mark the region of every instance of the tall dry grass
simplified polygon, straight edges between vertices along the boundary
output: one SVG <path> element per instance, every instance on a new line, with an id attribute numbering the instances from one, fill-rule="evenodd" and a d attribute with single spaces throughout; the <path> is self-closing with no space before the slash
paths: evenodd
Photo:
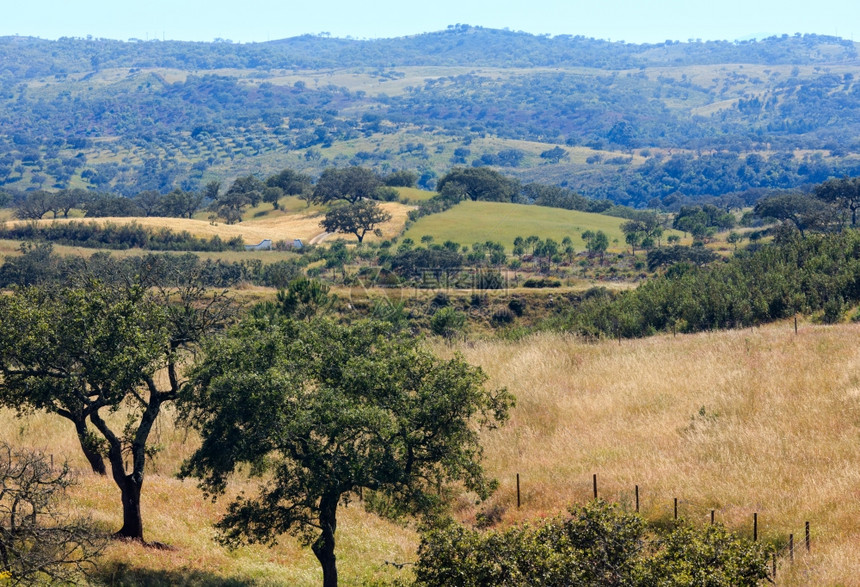
<path id="1" fill-rule="evenodd" d="M 757 329 L 595 344 L 555 334 L 540 334 L 516 343 L 483 342 L 461 349 L 469 361 L 482 365 L 491 376 L 491 385 L 506 386 L 519 398 L 509 426 L 487 435 L 485 443 L 488 467 L 503 483 L 494 499 L 511 520 L 557 513 L 567 504 L 592 498 L 592 474 L 597 474 L 600 497 L 632 505 L 635 485 L 640 486 L 642 512 L 651 519 L 670 519 L 677 496 L 681 516 L 706 523 L 713 508 L 717 519 L 751 536 L 754 512 L 758 513 L 760 538 L 782 545 L 793 533 L 797 546 L 795 564 L 780 563 L 779 585 L 860 585 L 860 525 L 856 514 L 860 490 L 860 326 L 803 327 L 797 336 L 788 324 Z M 800 546 L 806 520 L 811 522 L 813 552 L 807 556 Z M 521 474 L 522 510 L 516 511 L 515 474 Z"/>
<path id="2" fill-rule="evenodd" d="M 146 547 L 133 543 L 113 542 L 109 546 L 92 581 L 92 585 L 146 585 L 150 586 L 205 585 L 317 586 L 323 577 L 319 565 L 311 551 L 289 536 L 282 537 L 275 547 L 249 546 L 232 551 L 218 544 L 213 524 L 225 513 L 228 499 L 240 492 L 253 493 L 255 484 L 242 479 L 232 482 L 225 497 L 216 502 L 206 499 L 193 480 L 176 479 L 179 464 L 198 446 L 196 435 L 173 425 L 173 413 L 169 408 L 159 420 L 150 445 L 159 449 L 157 456 L 149 461 L 142 492 L 141 507 L 146 541 L 168 544 L 168 551 Z M 112 479 L 91 474 L 67 420 L 42 413 L 18 418 L 11 411 L 0 409 L 0 442 L 40 450 L 53 456 L 55 463 L 69 462 L 79 482 L 72 488 L 67 506 L 72 513 L 87 516 L 106 531 L 115 531 L 123 524 L 119 491 Z M 409 567 L 399 570 L 385 561 L 400 563 L 414 560 L 416 537 L 414 530 L 376 518 L 351 505 L 339 509 L 337 553 L 342 584 L 354 585 L 408 575 Z M 114 416 L 120 426 L 123 413 Z"/>
<path id="3" fill-rule="evenodd" d="M 792 325 L 779 324 L 758 329 L 592 344 L 561 334 L 539 334 L 517 342 L 488 341 L 435 348 L 442 355 L 458 350 L 489 373 L 491 385 L 508 387 L 519 399 L 508 426 L 484 435 L 486 465 L 502 484 L 489 505 L 505 511 L 502 523 L 560 513 L 571 503 L 582 503 L 592 497 L 592 474 L 597 474 L 600 497 L 632 505 L 634 485 L 639 485 L 643 515 L 653 519 L 669 519 L 677 496 L 681 515 L 705 524 L 713 508 L 719 521 L 751 535 L 753 511 L 758 513 L 760 539 L 782 544 L 792 532 L 798 544 L 794 566 L 781 561 L 777 585 L 860 585 L 860 527 L 856 511 L 860 487 L 860 325 L 803 326 L 796 337 Z M 179 463 L 196 445 L 197 439 L 173 428 L 169 412 L 160 424 L 157 441 L 162 447 L 142 490 L 146 538 L 171 544 L 175 551 L 155 551 L 128 544 L 112 544 L 103 563 L 107 583 L 315 585 L 322 577 L 313 555 L 288 537 L 276 548 L 252 547 L 230 552 L 215 543 L 211 527 L 225 505 L 206 501 L 192 483 L 173 478 Z M 0 415 L 0 440 L 44 448 L 71 461 L 82 481 L 73 494 L 75 507 L 114 529 L 120 526 L 119 495 L 112 482 L 90 475 L 64 420 L 38 414 L 19 420 L 4 411 Z M 352 507 L 343 510 L 337 552 L 343 585 L 356 585 L 373 578 L 398 576 L 384 561 L 413 561 L 417 538 L 412 530 L 381 521 Z M 468 522 L 479 509 L 465 497 L 459 501 L 459 515 Z M 803 552 L 801 539 L 807 519 L 812 527 L 812 554 Z M 516 510 L 515 474 L 521 474 L 522 509 Z M 251 490 L 249 485 L 237 480 L 230 490 Z"/>

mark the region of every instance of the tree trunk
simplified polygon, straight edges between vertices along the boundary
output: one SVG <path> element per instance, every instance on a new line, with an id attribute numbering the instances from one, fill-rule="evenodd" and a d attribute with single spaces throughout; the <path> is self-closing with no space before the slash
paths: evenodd
<path id="1" fill-rule="evenodd" d="M 76 430 L 77 436 L 83 452 L 91 467 L 93 472 L 103 476 L 107 474 L 105 462 L 101 454 L 99 454 L 94 446 L 91 438 L 86 429 L 86 420 L 75 420 L 74 423 Z"/>
<path id="2" fill-rule="evenodd" d="M 115 535 L 124 538 L 143 541 L 143 534 L 142 519 L 140 509 L 140 497 L 142 485 L 142 480 L 136 481 L 133 475 L 126 475 L 124 481 L 120 486 L 122 499 L 123 513 L 123 526 Z"/>
<path id="3" fill-rule="evenodd" d="M 337 587 L 338 582 L 335 551 L 336 510 L 339 496 L 321 498 L 319 519 L 322 530 L 320 535 L 311 548 L 322 566 L 323 576 L 323 587 Z"/>

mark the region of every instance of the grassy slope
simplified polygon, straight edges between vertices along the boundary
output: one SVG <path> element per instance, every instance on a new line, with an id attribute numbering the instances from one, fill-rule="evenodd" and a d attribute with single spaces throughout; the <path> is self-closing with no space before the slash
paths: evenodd
<path id="1" fill-rule="evenodd" d="M 308 243 L 314 236 L 324 233 L 319 224 L 323 217 L 323 212 L 317 207 L 307 208 L 295 198 L 289 198 L 284 200 L 284 209 L 275 211 L 270 204 L 262 204 L 247 211 L 240 223 L 229 225 L 220 221 L 213 223 L 207 219 L 208 213 L 200 212 L 193 219 L 165 218 L 154 217 L 74 219 L 45 219 L 37 222 L 44 223 L 78 221 L 111 222 L 116 224 L 135 223 L 154 229 L 167 228 L 174 231 L 187 231 L 193 235 L 208 238 L 217 235 L 226 240 L 238 236 L 242 237 L 246 244 L 255 244 L 266 238 L 275 241 L 299 238 Z M 392 215 L 392 219 L 380 227 L 386 239 L 400 234 L 406 221 L 406 216 L 411 207 L 395 202 L 384 202 L 379 205 Z M 368 234 L 368 240 L 373 240 L 375 236 Z M 347 240 L 355 240 L 350 234 Z"/>
<path id="2" fill-rule="evenodd" d="M 642 512 L 650 518 L 671 518 L 673 497 L 680 498 L 680 515 L 705 523 L 711 510 L 731 527 L 750 534 L 753 512 L 758 512 L 760 539 L 784 543 L 791 532 L 799 542 L 805 520 L 811 521 L 813 548 L 811 556 L 798 547 L 794 566 L 780 562 L 779 585 L 852 585 L 860 575 L 860 536 L 856 523 L 856 500 L 860 492 L 858 428 L 860 424 L 860 324 L 824 327 L 802 324 L 798 336 L 787 322 L 757 329 L 590 344 L 564 335 L 540 334 L 517 343 L 480 342 L 454 347 L 438 345 L 441 355 L 458 350 L 489 373 L 491 386 L 507 386 L 519 399 L 508 426 L 484 436 L 488 468 L 502 483 L 491 503 L 503 509 L 505 523 L 561 512 L 567 504 L 590 499 L 592 474 L 598 474 L 600 496 L 631 505 L 634 485 L 640 485 Z M 209 526 L 224 508 L 205 501 L 192 484 L 171 478 L 196 441 L 173 429 L 167 417 L 158 427 L 158 441 L 164 447 L 142 493 L 148 538 L 173 544 L 177 549 L 166 553 L 124 544 L 111 545 L 102 568 L 131 584 L 319 584 L 320 574 L 314 556 L 286 537 L 276 549 L 243 548 L 231 554 L 213 542 Z M 338 532 L 338 559 L 344 586 L 395 573 L 384 561 L 413 561 L 416 537 L 410 530 L 378 521 L 352 507 L 345 511 Z M 10 412 L 0 412 L 0 440 L 44 448 L 70 458 L 82 479 L 72 498 L 77 507 L 113 529 L 119 525 L 118 493 L 111 483 L 88 474 L 66 422 L 38 414 L 17 422 Z M 472 521 L 477 509 L 466 496 L 457 503 L 460 518 Z M 515 474 L 520 473 L 524 507 L 516 511 Z M 237 481 L 230 489 L 237 491 L 245 486 Z"/>
<path id="3" fill-rule="evenodd" d="M 536 235 L 542 238 L 552 238 L 559 243 L 566 236 L 570 237 L 578 250 L 585 249 L 580 234 L 586 230 L 602 230 L 608 235 L 611 243 L 615 238 L 619 241 L 618 245 L 610 244 L 611 249 L 623 246 L 624 236 L 619 227 L 625 220 L 603 215 L 538 206 L 490 202 L 469 202 L 461 203 L 446 212 L 420 218 L 404 235 L 418 242 L 423 235 L 432 235 L 435 241 L 440 243 L 450 240 L 466 245 L 490 240 L 500 242 L 510 249 L 516 236 Z"/>

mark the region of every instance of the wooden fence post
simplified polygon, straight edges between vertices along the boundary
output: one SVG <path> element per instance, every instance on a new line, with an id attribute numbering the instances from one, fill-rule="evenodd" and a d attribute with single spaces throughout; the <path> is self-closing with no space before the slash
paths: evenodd
<path id="1" fill-rule="evenodd" d="M 811 549 L 810 538 L 810 522 L 806 520 L 805 525 L 805 542 L 807 553 L 809 553 Z"/>
<path id="2" fill-rule="evenodd" d="M 639 487 L 637 484 L 635 487 L 635 509 L 636 513 L 639 513 L 640 509 L 639 498 Z"/>
<path id="3" fill-rule="evenodd" d="M 711 521 L 711 525 L 714 525 L 715 521 L 715 509 L 714 511 L 712 508 L 710 517 Z"/>
<path id="4" fill-rule="evenodd" d="M 790 533 L 789 540 L 789 548 L 790 560 L 793 564 L 794 558 L 794 535 Z"/>
<path id="5" fill-rule="evenodd" d="M 520 475 L 518 472 L 516 475 L 516 481 L 517 503 L 517 509 L 520 509 L 521 503 L 520 482 Z"/>
<path id="6" fill-rule="evenodd" d="M 677 522 L 678 517 L 678 497 L 674 498 L 674 518 Z"/>
<path id="7" fill-rule="evenodd" d="M 593 474 L 593 494 L 595 501 L 598 497 L 597 482 L 597 474 Z"/>
<path id="8" fill-rule="evenodd" d="M 758 531 L 758 525 L 757 512 L 754 512 L 753 517 L 753 524 L 754 522 L 753 531 L 753 541 L 757 543 Z"/>

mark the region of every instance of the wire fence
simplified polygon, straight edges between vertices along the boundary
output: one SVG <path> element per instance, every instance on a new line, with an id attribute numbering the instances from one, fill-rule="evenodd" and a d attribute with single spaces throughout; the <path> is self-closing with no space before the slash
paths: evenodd
<path id="1" fill-rule="evenodd" d="M 773 547 L 770 564 L 770 581 L 775 583 L 778 576 L 785 572 L 786 565 L 807 572 L 813 570 L 810 557 L 813 545 L 811 521 L 805 520 L 802 526 L 798 526 L 798 533 L 789 533 L 786 541 L 784 534 L 768 536 Z M 647 510 L 658 519 L 687 520 L 702 520 L 713 524 L 719 522 L 719 513 L 728 509 L 690 499 L 675 497 L 668 499 L 656 499 L 652 498 L 648 499 Z M 639 485 L 634 485 L 632 493 L 623 493 L 614 500 L 629 506 L 638 514 L 642 514 L 645 504 Z M 753 511 L 750 520 L 752 526 L 751 537 L 755 543 L 765 536 L 761 533 L 759 512 Z M 516 497 L 517 509 L 522 508 L 523 498 L 521 475 L 516 473 Z M 601 497 L 597 474 L 592 474 L 590 493 L 595 500 Z"/>

